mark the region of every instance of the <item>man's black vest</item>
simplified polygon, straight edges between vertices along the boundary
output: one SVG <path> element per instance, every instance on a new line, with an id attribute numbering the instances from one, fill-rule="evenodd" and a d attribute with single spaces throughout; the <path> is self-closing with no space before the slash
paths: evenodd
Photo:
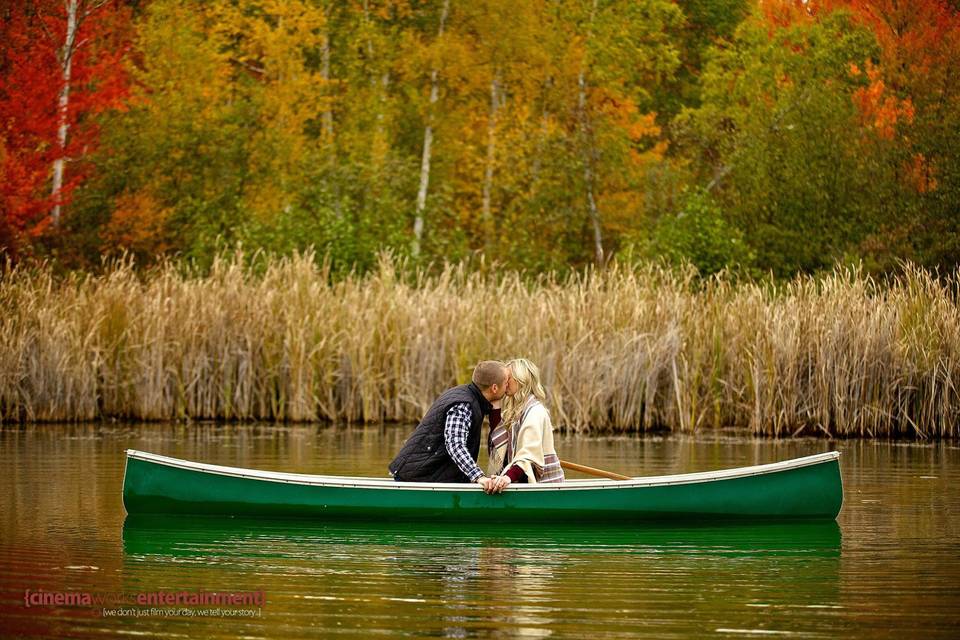
<path id="1" fill-rule="evenodd" d="M 446 390 L 429 409 L 413 433 L 407 440 L 399 453 L 388 467 L 396 480 L 428 482 L 469 482 L 469 478 L 462 473 L 447 451 L 444 440 L 444 431 L 447 412 L 454 404 L 469 403 L 471 412 L 471 424 L 466 443 L 467 449 L 474 460 L 478 460 L 483 417 L 491 412 L 492 407 L 475 384 L 471 383 Z"/>

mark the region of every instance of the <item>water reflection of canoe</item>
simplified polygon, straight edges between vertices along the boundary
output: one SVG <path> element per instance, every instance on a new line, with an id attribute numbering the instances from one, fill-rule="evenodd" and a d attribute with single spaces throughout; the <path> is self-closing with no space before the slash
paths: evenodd
<path id="1" fill-rule="evenodd" d="M 490 547 L 529 550 L 538 553 L 548 550 L 572 553 L 649 553 L 688 556 L 759 557 L 768 556 L 837 557 L 840 551 L 841 533 L 836 521 L 702 524 L 651 522 L 640 528 L 629 524 L 608 523 L 603 526 L 558 523 L 548 527 L 522 522 L 507 525 L 478 523 L 388 522 L 372 525 L 368 522 L 336 522 L 326 523 L 304 520 L 216 516 L 192 518 L 164 515 L 128 515 L 124 523 L 122 536 L 125 553 L 132 555 L 159 555 L 177 557 L 262 558 L 266 555 L 301 555 L 327 547 L 367 546 L 404 548 L 445 549 Z"/>
<path id="2" fill-rule="evenodd" d="M 400 483 L 387 479 L 309 475 L 255 470 L 198 463 L 128 449 L 123 489 L 124 506 L 129 514 L 183 514 L 300 517 L 324 520 L 360 519 L 384 521 L 399 520 L 456 521 L 515 521 L 520 516 L 539 523 L 554 522 L 681 520 L 696 521 L 789 519 L 794 520 L 835 519 L 842 505 L 842 488 L 837 451 L 772 464 L 708 472 L 654 477 L 639 477 L 624 481 L 598 480 L 574 480 L 556 484 L 516 485 L 500 495 L 486 495 L 477 485 L 424 483 Z"/>

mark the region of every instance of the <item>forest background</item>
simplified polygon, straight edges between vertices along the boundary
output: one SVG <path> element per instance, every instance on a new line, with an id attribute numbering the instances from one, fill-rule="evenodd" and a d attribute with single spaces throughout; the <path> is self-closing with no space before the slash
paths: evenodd
<path id="1" fill-rule="evenodd" d="M 370 270 L 384 250 L 417 264 L 454 262 L 481 257 L 525 272 L 560 272 L 612 260 L 691 262 L 705 275 L 727 268 L 784 278 L 861 262 L 869 273 L 888 273 L 904 261 L 949 272 L 960 260 L 960 2 L 938 0 L 296 0 L 1 0 L 0 19 L 0 248 L 13 262 L 42 257 L 66 269 L 98 270 L 104 256 L 126 252 L 143 265 L 174 255 L 208 266 L 221 249 L 238 245 L 281 255 L 314 247 L 336 273 Z"/>

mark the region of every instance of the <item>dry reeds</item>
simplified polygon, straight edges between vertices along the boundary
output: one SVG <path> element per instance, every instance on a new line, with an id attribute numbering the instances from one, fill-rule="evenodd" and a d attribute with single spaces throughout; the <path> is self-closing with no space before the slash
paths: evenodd
<path id="1" fill-rule="evenodd" d="M 749 426 L 755 433 L 941 437 L 955 436 L 960 403 L 960 324 L 953 278 L 943 282 L 912 266 L 885 286 L 854 270 L 839 270 L 824 279 L 801 277 L 777 289 L 769 283 L 738 283 L 722 277 L 706 281 L 656 267 L 616 267 L 562 281 L 546 278 L 531 283 L 515 275 L 494 277 L 451 266 L 438 275 L 407 275 L 386 257 L 371 275 L 336 280 L 310 255 L 272 260 L 259 272 L 245 266 L 242 258 L 219 258 L 206 276 L 186 275 L 171 263 L 141 274 L 122 261 L 103 275 L 55 279 L 48 268 L 12 270 L 0 277 L 0 421 L 71 421 L 113 417 L 138 420 L 217 419 L 415 421 L 443 388 L 468 379 L 473 363 L 484 358 L 527 357 L 541 365 L 556 422 L 568 428 L 625 431 L 665 428 L 686 431 L 723 426 Z"/>

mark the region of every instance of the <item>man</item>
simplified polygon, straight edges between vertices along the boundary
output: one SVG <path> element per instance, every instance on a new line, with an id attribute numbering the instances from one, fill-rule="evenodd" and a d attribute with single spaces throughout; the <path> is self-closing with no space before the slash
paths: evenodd
<path id="1" fill-rule="evenodd" d="M 434 402 L 389 467 L 390 473 L 399 481 L 442 482 L 471 482 L 480 484 L 487 493 L 493 493 L 497 487 L 493 479 L 486 476 L 476 463 L 479 455 L 483 417 L 499 411 L 499 403 L 507 393 L 510 379 L 509 369 L 500 361 L 482 361 L 475 367 L 471 383 L 448 389 Z"/>

